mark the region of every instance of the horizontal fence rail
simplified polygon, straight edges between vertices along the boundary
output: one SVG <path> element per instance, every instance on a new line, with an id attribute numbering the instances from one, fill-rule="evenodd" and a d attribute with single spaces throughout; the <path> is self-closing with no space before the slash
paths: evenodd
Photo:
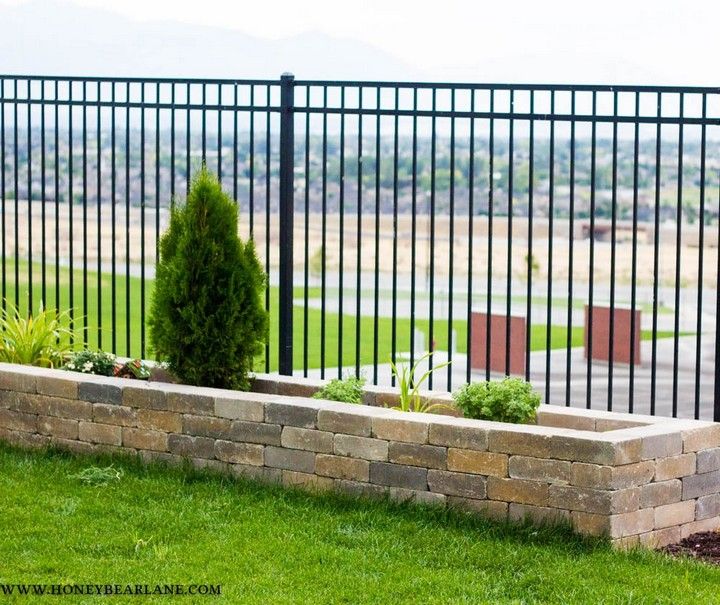
<path id="1" fill-rule="evenodd" d="M 427 387 L 452 390 L 466 382 L 517 373 L 534 383 L 548 403 L 611 410 L 720 420 L 719 334 L 720 144 L 720 88 L 364 82 L 297 80 L 233 80 L 49 77 L 0 75 L 0 202 L 2 206 L 2 299 L 26 312 L 44 306 L 70 310 L 75 345 L 101 348 L 125 356 L 150 357 L 146 325 L 160 238 L 172 199 L 184 200 L 193 173 L 205 162 L 238 204 L 241 237 L 253 237 L 269 279 L 264 303 L 271 316 L 270 339 L 257 368 L 326 378 L 361 374 L 374 383 L 393 383 L 389 362 L 414 364 L 430 350 L 420 369 L 451 362 L 429 376 Z"/>

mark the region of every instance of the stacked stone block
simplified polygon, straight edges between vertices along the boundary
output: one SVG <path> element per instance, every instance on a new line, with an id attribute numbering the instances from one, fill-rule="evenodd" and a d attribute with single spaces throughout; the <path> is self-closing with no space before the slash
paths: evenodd
<path id="1" fill-rule="evenodd" d="M 132 452 L 148 460 L 179 462 L 187 458 L 198 467 L 208 467 L 235 475 L 296 486 L 457 507 L 501 520 L 566 523 L 582 534 L 608 536 L 617 547 L 642 546 L 659 547 L 696 532 L 720 528 L 720 425 L 706 422 L 667 419 L 543 406 L 536 425 L 515 425 L 428 414 L 403 413 L 377 406 L 345 404 L 306 398 L 318 387 L 314 381 L 266 376 L 258 378 L 259 392 L 245 393 L 161 383 L 151 383 L 0 364 L 0 440 L 35 447 L 53 445 L 79 452 Z M 391 401 L 395 393 L 374 388 L 367 402 Z M 431 395 L 440 401 L 448 395 Z"/>

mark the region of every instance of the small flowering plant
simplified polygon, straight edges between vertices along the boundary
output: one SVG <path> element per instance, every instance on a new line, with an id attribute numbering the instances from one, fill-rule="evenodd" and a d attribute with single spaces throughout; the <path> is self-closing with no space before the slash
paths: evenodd
<path id="1" fill-rule="evenodd" d="M 116 359 L 113 354 L 104 352 L 97 352 L 86 349 L 72 354 L 69 360 L 62 368 L 66 370 L 105 376 L 113 376 L 116 363 Z"/>

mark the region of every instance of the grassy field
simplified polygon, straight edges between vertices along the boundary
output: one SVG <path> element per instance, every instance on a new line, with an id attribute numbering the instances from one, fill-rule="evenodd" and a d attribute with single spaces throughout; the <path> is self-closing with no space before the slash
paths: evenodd
<path id="1" fill-rule="evenodd" d="M 77 457 L 55 453 L 24 452 L 0 444 L 0 520 L 0 591 L 3 584 L 221 584 L 221 598 L 174 597 L 171 601 L 258 604 L 416 603 L 541 604 L 710 604 L 719 602 L 720 569 L 694 562 L 674 559 L 646 551 L 614 552 L 604 542 L 584 540 L 563 529 L 541 529 L 493 523 L 457 513 L 415 506 L 360 500 L 338 495 L 315 495 L 185 470 L 154 466 L 147 468 L 130 459 Z M 123 473 L 119 480 L 94 486 L 77 477 L 82 471 L 112 464 Z M 112 603 L 167 602 L 168 597 L 114 596 Z M 2 603 L 50 602 L 47 598 L 0 596 Z M 70 597 L 73 603 L 95 603 L 98 597 Z"/>
<path id="2" fill-rule="evenodd" d="M 75 308 L 74 330 L 79 344 L 86 340 L 90 347 L 114 351 L 119 355 L 135 357 L 153 357 L 147 343 L 147 329 L 143 335 L 143 317 L 148 318 L 154 280 L 146 279 L 144 286 L 144 308 L 142 302 L 143 283 L 139 277 L 116 276 L 114 288 L 112 274 L 88 271 L 85 278 L 82 269 L 75 268 L 72 273 L 72 289 L 70 268 L 61 267 L 57 277 L 53 265 L 46 268 L 46 307 Z M 350 312 L 355 300 L 346 300 L 346 313 L 325 312 L 325 341 L 324 366 L 338 367 L 340 325 L 342 322 L 342 366 L 354 368 L 356 351 L 356 316 Z M 307 364 L 309 368 L 320 368 L 323 360 L 322 341 L 322 315 L 319 309 L 309 308 L 308 315 Z M 365 316 L 360 318 L 360 365 L 372 364 L 375 359 L 374 318 Z M 380 317 L 378 321 L 377 362 L 386 364 L 392 353 L 392 318 Z M 304 368 L 304 310 L 300 304 L 294 307 L 294 367 L 300 369 Z M 270 287 L 270 371 L 277 370 L 277 349 L 273 346 L 278 337 L 277 312 L 278 287 Z M 396 327 L 397 352 L 410 351 L 411 321 L 406 318 L 399 318 Z M 20 283 L 19 295 L 21 311 L 27 312 L 29 288 L 28 262 L 21 261 L 18 266 Z M 448 320 L 436 319 L 433 323 L 433 338 L 438 349 L 448 350 Z M 531 325 L 530 346 L 532 351 L 546 350 L 547 325 Z M 550 337 L 550 349 L 561 349 L 567 346 L 567 326 L 552 325 Z M 41 264 L 33 263 L 33 305 L 36 310 L 43 297 Z M 467 321 L 456 321 L 451 324 L 456 333 L 458 353 L 466 353 Z M 9 262 L 4 296 L 11 301 L 15 299 L 14 264 Z M 583 327 L 572 327 L 570 344 L 574 347 L 583 345 Z M 418 317 L 414 326 L 425 334 L 425 342 L 429 343 L 430 321 Z M 295 302 L 302 302 L 304 289 L 295 288 Z M 311 287 L 307 295 L 311 298 L 320 296 L 319 288 Z M 643 330 L 642 339 L 651 339 L 651 332 Z M 661 338 L 671 337 L 673 332 L 659 332 Z M 264 358 L 258 361 L 257 369 L 265 368 Z M 113 332 L 113 297 L 115 302 L 115 328 Z M 56 278 L 60 286 L 56 290 Z"/>

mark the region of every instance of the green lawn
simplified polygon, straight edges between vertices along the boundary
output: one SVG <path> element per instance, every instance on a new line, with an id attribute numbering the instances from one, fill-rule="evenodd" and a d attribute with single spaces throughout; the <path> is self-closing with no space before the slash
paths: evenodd
<path id="1" fill-rule="evenodd" d="M 565 529 L 539 529 L 493 523 L 456 513 L 410 505 L 366 501 L 338 495 L 314 495 L 179 469 L 171 470 L 160 466 L 144 467 L 130 459 L 76 457 L 55 453 L 25 452 L 0 444 L 0 521 L 0 584 L 221 584 L 221 598 L 114 596 L 112 603 L 211 602 L 254 604 L 425 603 L 550 604 L 707 604 L 719 602 L 720 569 L 688 560 L 678 561 L 648 551 L 614 552 L 603 542 L 580 539 Z M 111 464 L 124 472 L 121 479 L 100 487 L 86 484 L 76 476 L 86 468 Z M 52 602 L 59 598 L 3 597 L 2 603 Z M 72 597 L 59 600 L 77 603 L 97 602 L 97 598 Z"/>
<path id="2" fill-rule="evenodd" d="M 82 268 L 73 270 L 72 305 L 75 310 L 75 332 L 78 343 L 82 343 L 85 337 L 90 347 L 113 350 L 113 319 L 112 308 L 113 280 L 111 274 L 88 271 L 86 292 L 84 288 Z M 141 302 L 141 278 L 117 275 L 115 281 L 116 318 L 115 351 L 118 355 L 151 358 L 145 330 L 146 345 L 142 347 L 142 326 L 143 308 Z M 59 273 L 59 290 L 55 288 L 56 275 L 54 266 L 48 266 L 46 277 L 46 306 L 54 308 L 58 299 L 61 310 L 70 308 L 70 269 L 61 267 Z M 356 343 L 356 318 L 352 312 L 355 302 L 346 298 L 342 322 L 342 365 L 351 369 L 355 366 Z M 311 308 L 308 312 L 308 368 L 320 368 L 322 356 L 322 315 L 320 310 Z M 335 312 L 326 312 L 325 317 L 325 367 L 337 367 L 341 315 Z M 372 364 L 374 360 L 374 318 L 365 316 L 360 319 L 360 365 Z M 392 318 L 379 317 L 378 323 L 377 363 L 386 363 L 392 355 Z M 304 312 L 302 306 L 296 305 L 294 311 L 294 367 L 300 370 L 304 365 Z M 270 370 L 277 370 L 277 350 L 274 345 L 278 342 L 277 307 L 277 287 L 270 287 Z M 397 352 L 410 351 L 411 321 L 405 318 L 396 320 Z M 448 350 L 448 321 L 437 318 L 433 323 L 433 338 L 438 349 Z M 546 350 L 547 327 L 543 325 L 531 325 L 530 347 L 532 351 Z M 19 265 L 21 311 L 27 312 L 28 292 L 28 263 L 22 260 Z M 552 325 L 551 330 L 550 349 L 561 349 L 567 346 L 567 326 Z M 33 304 L 36 310 L 42 297 L 41 265 L 33 262 Z M 466 353 L 467 321 L 456 321 L 451 325 L 456 332 L 458 353 Z M 15 296 L 14 277 L 14 263 L 9 259 L 7 267 L 6 298 L 12 302 Z M 149 313 L 153 280 L 145 279 L 145 319 Z M 583 345 L 583 328 L 572 327 L 571 342 L 573 347 Z M 429 343 L 429 320 L 418 318 L 414 326 L 425 333 L 426 347 Z M 295 300 L 300 303 L 304 295 L 303 288 L 295 288 Z M 319 297 L 319 289 L 312 287 L 308 293 L 310 297 Z M 673 332 L 660 332 L 660 338 L 672 337 Z M 652 333 L 643 330 L 642 339 L 650 339 Z M 264 369 L 264 359 L 260 359 L 256 368 Z M 126 335 L 129 316 L 129 347 Z"/>

